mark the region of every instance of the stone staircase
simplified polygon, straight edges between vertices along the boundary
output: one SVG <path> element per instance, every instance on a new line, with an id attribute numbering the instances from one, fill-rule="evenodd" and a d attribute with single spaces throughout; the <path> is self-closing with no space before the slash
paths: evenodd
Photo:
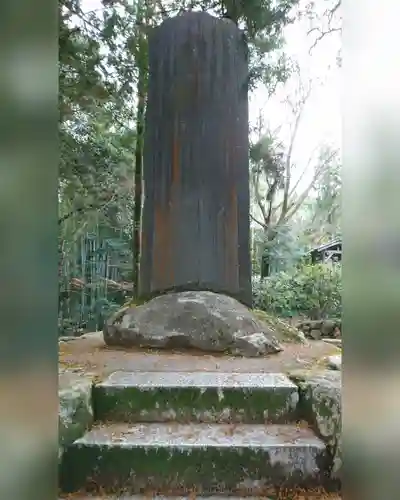
<path id="1" fill-rule="evenodd" d="M 103 381 L 92 386 L 93 425 L 84 435 L 65 448 L 60 463 L 60 487 L 63 494 L 82 492 L 82 499 L 98 494 L 100 498 L 153 498 L 163 494 L 193 499 L 195 495 L 221 495 L 242 497 L 294 498 L 282 496 L 282 492 L 297 488 L 310 489 L 330 487 L 329 474 L 332 458 L 325 444 L 305 422 L 301 394 L 296 384 L 283 374 L 196 372 L 189 373 L 137 372 L 116 372 Z"/>

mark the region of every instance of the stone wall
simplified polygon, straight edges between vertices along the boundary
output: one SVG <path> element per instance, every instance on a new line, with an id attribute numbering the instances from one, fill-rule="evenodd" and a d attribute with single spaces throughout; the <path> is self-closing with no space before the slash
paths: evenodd
<path id="1" fill-rule="evenodd" d="M 64 372 L 59 374 L 59 459 L 61 459 L 64 448 L 72 443 L 77 439 L 83 436 L 86 431 L 91 427 L 93 420 L 92 397 L 92 376 L 88 374 L 68 372 Z"/>
<path id="2" fill-rule="evenodd" d="M 323 338 L 341 338 L 341 319 L 326 319 L 322 320 L 303 320 L 297 323 L 296 326 L 299 330 L 303 332 L 306 337 L 316 340 L 319 340 Z"/>

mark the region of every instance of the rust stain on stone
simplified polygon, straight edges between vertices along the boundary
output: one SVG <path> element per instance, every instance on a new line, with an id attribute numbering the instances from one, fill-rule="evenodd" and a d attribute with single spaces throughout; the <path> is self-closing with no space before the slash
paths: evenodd
<path id="1" fill-rule="evenodd" d="M 171 229 L 170 224 L 170 217 L 169 210 L 164 209 L 156 204 L 155 211 L 154 244 L 153 261 L 152 291 L 170 287 L 171 281 L 170 277 L 171 271 L 171 261 L 170 257 L 171 253 L 170 242 L 170 237 L 169 237 Z"/>
<path id="2" fill-rule="evenodd" d="M 179 182 L 180 172 L 179 155 L 180 153 L 178 135 L 178 125 L 177 121 L 175 122 L 174 131 L 173 143 L 172 154 L 172 182 L 173 186 L 177 183 Z"/>
<path id="3" fill-rule="evenodd" d="M 227 216 L 226 233 L 226 251 L 227 255 L 226 276 L 226 282 L 230 289 L 237 291 L 239 286 L 238 251 L 238 236 L 237 232 L 238 228 L 238 218 L 237 195 L 235 185 L 231 185 L 229 189 L 229 203 Z"/>
<path id="4" fill-rule="evenodd" d="M 147 251 L 146 243 L 146 239 L 145 234 L 143 230 L 141 230 L 140 233 L 139 239 L 140 251 L 141 253 L 145 251 Z"/>
<path id="5" fill-rule="evenodd" d="M 174 283 L 174 267 L 173 263 L 174 243 L 174 227 L 179 206 L 180 164 L 180 142 L 178 136 L 178 120 L 176 119 L 174 125 L 171 161 L 171 179 L 170 184 L 167 188 L 168 197 L 165 206 L 161 206 L 156 200 L 155 213 L 154 235 L 153 250 L 153 268 L 152 291 L 173 287 Z"/>

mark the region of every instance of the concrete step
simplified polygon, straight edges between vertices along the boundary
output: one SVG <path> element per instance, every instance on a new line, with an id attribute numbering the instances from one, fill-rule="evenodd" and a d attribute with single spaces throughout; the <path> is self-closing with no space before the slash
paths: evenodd
<path id="1" fill-rule="evenodd" d="M 116 424 L 95 427 L 65 451 L 60 469 L 60 486 L 62 491 L 69 493 L 80 490 L 113 493 L 120 491 L 139 494 L 147 491 L 180 494 L 194 491 L 200 495 L 219 493 L 233 494 L 262 495 L 274 488 L 291 487 L 316 487 L 322 485 L 328 458 L 324 443 L 314 435 L 311 429 L 287 425 L 231 424 Z"/>
<path id="2" fill-rule="evenodd" d="M 115 372 L 107 379 L 94 387 L 93 396 L 95 419 L 99 421 L 130 422 L 164 422 L 173 421 L 183 423 L 197 422 L 214 423 L 287 423 L 296 419 L 296 409 L 299 398 L 297 386 L 284 374 L 264 373 L 236 373 L 198 372 Z"/>

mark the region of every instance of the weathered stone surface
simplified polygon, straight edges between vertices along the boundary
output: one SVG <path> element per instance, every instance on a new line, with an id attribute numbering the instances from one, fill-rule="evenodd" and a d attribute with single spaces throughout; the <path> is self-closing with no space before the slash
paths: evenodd
<path id="1" fill-rule="evenodd" d="M 332 335 L 337 325 L 336 321 L 332 320 L 324 320 L 322 323 L 321 328 L 321 332 L 322 336 L 327 337 L 333 336 Z"/>
<path id="2" fill-rule="evenodd" d="M 341 479 L 342 458 L 341 443 L 341 372 L 328 370 L 319 372 L 304 372 L 292 375 L 292 379 L 296 381 L 300 389 L 300 404 L 304 413 L 304 417 L 314 425 L 318 433 L 328 446 L 328 450 L 331 455 L 332 461 L 331 477 L 334 479 Z"/>
<path id="3" fill-rule="evenodd" d="M 337 354 L 337 355 L 328 356 L 327 360 L 329 368 L 333 369 L 334 370 L 341 370 L 342 364 L 342 356 L 341 354 Z"/>
<path id="4" fill-rule="evenodd" d="M 329 344 L 337 346 L 341 348 L 342 344 L 342 339 L 323 339 L 324 342 Z"/>
<path id="5" fill-rule="evenodd" d="M 304 332 L 306 336 L 315 339 L 325 338 L 329 338 L 336 339 L 341 337 L 341 319 L 325 319 L 323 320 L 314 320 L 302 321 L 297 324 L 297 328 L 303 332 Z"/>
<path id="6" fill-rule="evenodd" d="M 58 338 L 59 342 L 69 342 L 73 341 L 77 339 L 79 339 L 79 337 L 75 336 L 61 336 Z"/>
<path id="7" fill-rule="evenodd" d="M 143 297 L 171 290 L 204 289 L 235 296 L 250 307 L 252 303 L 249 219 L 249 168 L 248 69 L 247 47 L 241 30 L 232 21 L 219 19 L 207 13 L 190 11 L 166 20 L 159 26 L 152 29 L 148 47 L 149 75 L 143 162 L 144 195 L 141 242 L 139 292 Z"/>
<path id="8" fill-rule="evenodd" d="M 59 400 L 59 457 L 61 457 L 64 449 L 78 438 L 82 436 L 91 425 L 93 420 L 92 399 L 92 380 L 91 376 L 79 373 L 71 373 L 67 372 L 60 375 Z"/>
<path id="9" fill-rule="evenodd" d="M 65 452 L 60 478 L 63 491 L 67 492 L 76 491 L 90 484 L 96 486 L 105 492 L 114 492 L 123 487 L 126 493 L 137 493 L 147 490 L 169 489 L 181 494 L 193 489 L 199 494 L 246 492 L 253 494 L 259 494 L 272 486 L 315 486 L 321 482 L 321 466 L 325 461 L 325 444 L 308 429 L 287 425 L 250 425 L 200 424 L 185 425 L 173 424 L 121 424 L 94 428 Z"/>
<path id="10" fill-rule="evenodd" d="M 321 331 L 318 329 L 313 329 L 309 331 L 308 334 L 309 337 L 315 340 L 320 340 L 322 336 L 321 335 Z"/>
<path id="11" fill-rule="evenodd" d="M 140 306 L 132 308 L 124 308 L 109 319 L 104 328 L 104 341 L 111 346 L 140 346 L 158 348 L 194 348 L 213 352 L 228 352 L 234 355 L 250 357 L 279 352 L 282 348 L 271 329 L 257 319 L 249 309 L 231 297 L 206 291 L 173 293 L 159 296 Z"/>
<path id="12" fill-rule="evenodd" d="M 243 423 L 287 422 L 295 419 L 298 400 L 298 387 L 283 374 L 259 373 L 177 372 L 173 373 L 163 372 L 140 372 L 134 373 L 116 372 L 107 379 L 94 387 L 93 397 L 96 419 L 101 421 L 144 422 L 160 422 L 173 421 L 178 422 Z"/>

